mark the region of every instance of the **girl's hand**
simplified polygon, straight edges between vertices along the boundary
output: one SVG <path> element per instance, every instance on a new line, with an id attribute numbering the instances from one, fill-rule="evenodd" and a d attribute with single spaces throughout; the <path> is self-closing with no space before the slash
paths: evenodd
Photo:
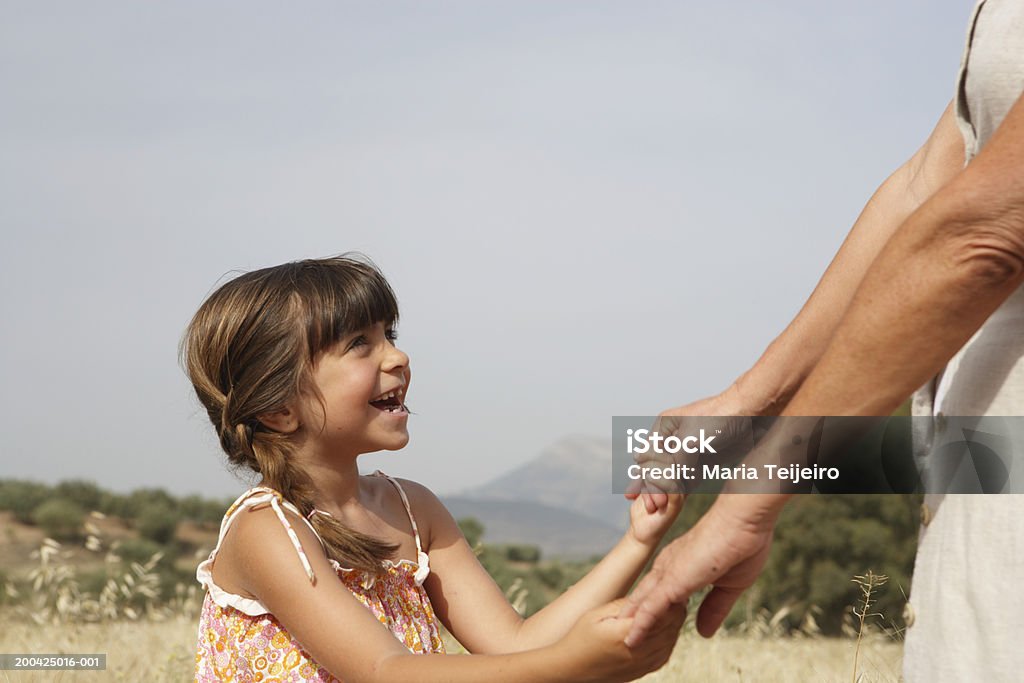
<path id="1" fill-rule="evenodd" d="M 632 619 L 617 617 L 626 603 L 626 599 L 620 599 L 585 613 L 565 636 L 553 646 L 566 661 L 566 679 L 590 682 L 608 682 L 633 680 L 664 665 L 671 655 L 685 616 L 685 610 L 681 609 L 662 617 L 649 636 L 633 648 L 626 647 L 624 640 L 632 625 Z"/>
<path id="2" fill-rule="evenodd" d="M 656 546 L 675 520 L 682 508 L 685 496 L 677 493 L 664 493 L 655 489 L 651 491 L 645 489 L 640 491 L 632 503 L 630 509 L 630 526 L 628 535 L 643 546 L 652 548 Z"/>

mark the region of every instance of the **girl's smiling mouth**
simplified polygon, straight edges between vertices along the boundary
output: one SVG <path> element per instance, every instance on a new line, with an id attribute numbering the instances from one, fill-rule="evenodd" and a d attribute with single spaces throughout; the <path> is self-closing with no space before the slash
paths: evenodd
<path id="1" fill-rule="evenodd" d="M 403 400 L 404 390 L 403 386 L 390 390 L 369 401 L 370 405 L 384 412 L 393 413 L 406 413 Z"/>

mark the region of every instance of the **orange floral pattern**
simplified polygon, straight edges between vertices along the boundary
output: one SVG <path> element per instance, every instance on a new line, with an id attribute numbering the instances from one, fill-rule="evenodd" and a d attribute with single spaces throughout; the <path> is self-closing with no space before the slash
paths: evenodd
<path id="1" fill-rule="evenodd" d="M 251 615 L 229 604 L 221 606 L 211 594 L 216 591 L 230 602 L 232 598 L 244 599 L 224 593 L 212 583 L 208 563 L 204 563 L 196 574 L 208 589 L 200 615 L 196 659 L 195 680 L 202 683 L 224 682 L 271 683 L 340 682 L 338 678 L 317 663 L 270 613 Z M 382 573 L 376 576 L 334 565 L 339 579 L 363 605 L 413 653 L 445 653 L 439 624 L 422 582 L 423 573 L 416 562 L 402 560 L 398 562 L 386 562 Z M 221 533 L 222 538 L 233 514 L 252 492 L 248 492 L 227 511 Z M 212 563 L 216 549 L 208 562 Z"/>

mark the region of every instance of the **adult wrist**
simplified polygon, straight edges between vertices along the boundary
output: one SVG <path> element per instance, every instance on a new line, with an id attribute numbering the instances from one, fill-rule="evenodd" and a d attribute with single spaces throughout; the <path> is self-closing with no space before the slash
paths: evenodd
<path id="1" fill-rule="evenodd" d="M 719 495 L 715 503 L 709 512 L 718 515 L 729 525 L 736 525 L 747 528 L 753 531 L 769 531 L 773 529 L 785 505 L 792 496 L 788 494 L 760 493 L 740 493 L 734 494 L 724 493 Z"/>
<path id="2" fill-rule="evenodd" d="M 767 372 L 759 370 L 759 366 L 756 365 L 736 379 L 721 395 L 723 404 L 730 412 L 725 414 L 748 416 L 770 416 L 780 414 L 796 392 L 800 383 L 792 383 L 788 385 L 780 379 L 776 380 L 763 377 Z"/>

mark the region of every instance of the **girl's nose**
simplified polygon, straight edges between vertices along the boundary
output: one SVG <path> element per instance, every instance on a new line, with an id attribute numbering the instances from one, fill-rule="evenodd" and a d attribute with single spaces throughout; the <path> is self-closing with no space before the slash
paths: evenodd
<path id="1" fill-rule="evenodd" d="M 387 351 L 387 355 L 385 361 L 385 369 L 389 370 L 397 368 L 408 367 L 409 363 L 409 357 L 401 350 L 395 346 L 391 346 Z"/>

